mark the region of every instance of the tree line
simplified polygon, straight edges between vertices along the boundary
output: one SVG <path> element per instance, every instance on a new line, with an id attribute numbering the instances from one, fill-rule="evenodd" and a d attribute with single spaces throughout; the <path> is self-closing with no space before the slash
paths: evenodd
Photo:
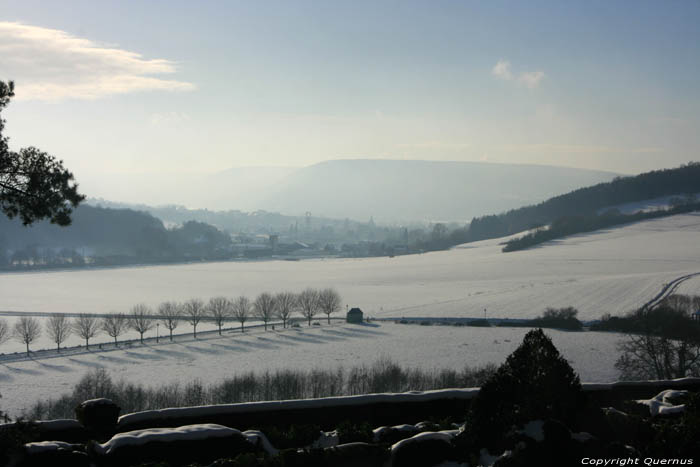
<path id="1" fill-rule="evenodd" d="M 33 420 L 72 418 L 76 406 L 86 400 L 105 397 L 112 400 L 121 407 L 124 414 L 153 409 L 260 401 L 301 399 L 390 392 L 419 391 L 460 387 L 478 387 L 495 372 L 495 365 L 491 364 L 473 367 L 465 365 L 461 370 L 438 368 L 425 369 L 405 367 L 383 357 L 368 365 L 306 370 L 288 368 L 255 372 L 251 371 L 234 374 L 216 382 L 204 382 L 197 380 L 186 382 L 173 382 L 156 386 L 113 380 L 104 368 L 97 368 L 87 373 L 76 383 L 71 392 L 52 399 L 38 401 L 23 415 Z"/>
<path id="2" fill-rule="evenodd" d="M 341 310 L 342 298 L 334 288 L 317 289 L 307 288 L 299 293 L 287 292 L 271 293 L 265 291 L 252 300 L 245 296 L 241 296 L 231 299 L 223 296 L 213 297 L 207 302 L 201 299 L 194 298 L 181 303 L 170 301 L 162 302 L 154 309 L 144 304 L 133 305 L 129 313 L 120 313 L 101 315 L 83 313 L 72 319 L 63 314 L 57 314 L 50 316 L 45 324 L 44 329 L 59 353 L 63 343 L 73 334 L 84 340 L 87 349 L 91 338 L 103 333 L 114 339 L 115 346 L 120 336 L 131 330 L 139 333 L 142 344 L 145 334 L 161 323 L 169 332 L 169 337 L 172 342 L 174 330 L 184 321 L 193 327 L 193 337 L 197 338 L 197 327 L 202 321 L 209 320 L 217 326 L 219 335 L 227 322 L 235 321 L 239 323 L 241 332 L 245 332 L 245 323 L 250 320 L 257 319 L 263 322 L 266 332 L 269 322 L 275 319 L 281 320 L 285 329 L 294 314 L 300 314 L 310 325 L 315 316 L 322 313 L 326 315 L 329 323 L 331 315 Z M 30 345 L 42 335 L 42 327 L 38 319 L 30 316 L 22 316 L 11 329 L 5 320 L 0 320 L 0 344 L 11 338 L 25 345 L 28 356 L 30 351 Z"/>
<path id="3" fill-rule="evenodd" d="M 472 220 L 468 230 L 464 232 L 464 241 L 474 241 L 505 236 L 546 225 L 558 219 L 574 215 L 592 217 L 599 210 L 607 207 L 636 201 L 681 194 L 691 194 L 700 192 L 700 162 L 691 162 L 676 168 L 652 171 L 629 177 L 618 177 L 611 182 L 603 183 L 575 190 L 565 194 L 551 198 L 541 203 L 511 210 L 501 214 L 477 217 Z"/>
<path id="4" fill-rule="evenodd" d="M 639 212 L 632 214 L 622 214 L 618 209 L 612 209 L 600 214 L 569 216 L 558 218 L 547 229 L 543 228 L 508 241 L 502 249 L 503 252 L 510 252 L 524 249 L 552 240 L 580 233 L 590 232 L 617 225 L 687 213 L 700 210 L 700 204 L 694 196 L 689 195 L 685 198 L 671 199 L 671 208 L 645 212 Z"/>

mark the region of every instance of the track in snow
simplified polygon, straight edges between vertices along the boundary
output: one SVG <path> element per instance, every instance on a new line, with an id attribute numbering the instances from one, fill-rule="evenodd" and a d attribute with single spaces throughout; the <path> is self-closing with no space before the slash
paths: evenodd
<path id="1" fill-rule="evenodd" d="M 661 291 L 653 298 L 642 306 L 642 309 L 645 310 L 651 309 L 658 305 L 662 300 L 671 295 L 676 291 L 680 284 L 689 279 L 696 276 L 700 276 L 700 272 L 696 272 L 679 277 L 665 284 Z"/>

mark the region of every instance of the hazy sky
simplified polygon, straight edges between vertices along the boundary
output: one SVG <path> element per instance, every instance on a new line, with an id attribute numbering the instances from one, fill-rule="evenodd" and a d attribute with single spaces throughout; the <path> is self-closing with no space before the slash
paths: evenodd
<path id="1" fill-rule="evenodd" d="M 0 0 L 0 80 L 15 80 L 17 97 L 4 113 L 13 149 L 33 144 L 59 157 L 81 178 L 100 173 L 211 171 L 250 165 L 300 166 L 335 158 L 372 158 L 491 161 L 561 165 L 634 173 L 700 159 L 700 1 L 636 2 L 358 1 L 73 1 Z"/>

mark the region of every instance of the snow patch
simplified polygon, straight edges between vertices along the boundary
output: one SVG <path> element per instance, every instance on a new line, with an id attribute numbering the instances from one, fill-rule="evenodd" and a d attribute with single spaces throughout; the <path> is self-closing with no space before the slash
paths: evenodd
<path id="1" fill-rule="evenodd" d="M 279 451 L 272 445 L 268 439 L 265 434 L 260 431 L 256 430 L 248 430 L 242 433 L 245 436 L 247 441 L 256 446 L 260 446 L 264 449 L 266 453 L 273 456 L 278 454 Z"/>
<path id="2" fill-rule="evenodd" d="M 242 433 L 238 430 L 215 424 L 200 424 L 196 425 L 189 425 L 176 428 L 155 428 L 131 431 L 117 434 L 104 444 L 96 444 L 94 448 L 97 454 L 108 455 L 117 450 L 129 446 L 140 446 L 152 442 L 162 442 L 191 441 L 212 438 L 223 438 Z"/>
<path id="3" fill-rule="evenodd" d="M 663 415 L 669 415 L 685 412 L 685 404 L 674 404 L 673 400 L 686 396 L 689 392 L 685 390 L 672 390 L 668 389 L 661 392 L 651 399 L 645 400 L 637 400 L 636 402 L 648 406 L 650 411 L 650 416 Z"/>
<path id="4" fill-rule="evenodd" d="M 57 441 L 44 441 L 42 442 L 36 442 L 28 443 L 24 445 L 26 452 L 30 455 L 34 455 L 47 452 L 62 450 L 72 451 L 83 447 L 81 445 L 73 444 L 65 442 Z"/>
<path id="5" fill-rule="evenodd" d="M 431 440 L 435 440 L 449 442 L 453 439 L 453 435 L 449 433 L 443 432 L 424 432 L 416 435 L 410 438 L 405 439 L 397 442 L 391 448 L 392 453 L 397 450 L 409 444 Z"/>
<path id="6" fill-rule="evenodd" d="M 491 467 L 494 463 L 500 459 L 507 458 L 511 456 L 512 452 L 508 450 L 504 451 L 501 455 L 491 455 L 486 448 L 482 448 L 480 452 L 479 466 L 486 467 Z"/>

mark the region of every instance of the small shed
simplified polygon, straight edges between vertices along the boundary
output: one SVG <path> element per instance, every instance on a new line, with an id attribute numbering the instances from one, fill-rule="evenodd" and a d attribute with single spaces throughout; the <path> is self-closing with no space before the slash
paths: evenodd
<path id="1" fill-rule="evenodd" d="M 362 323 L 363 321 L 363 313 L 360 308 L 352 308 L 347 312 L 346 321 L 349 323 Z"/>
<path id="2" fill-rule="evenodd" d="M 700 310 L 697 310 L 692 316 L 694 320 L 699 321 L 700 321 Z"/>

